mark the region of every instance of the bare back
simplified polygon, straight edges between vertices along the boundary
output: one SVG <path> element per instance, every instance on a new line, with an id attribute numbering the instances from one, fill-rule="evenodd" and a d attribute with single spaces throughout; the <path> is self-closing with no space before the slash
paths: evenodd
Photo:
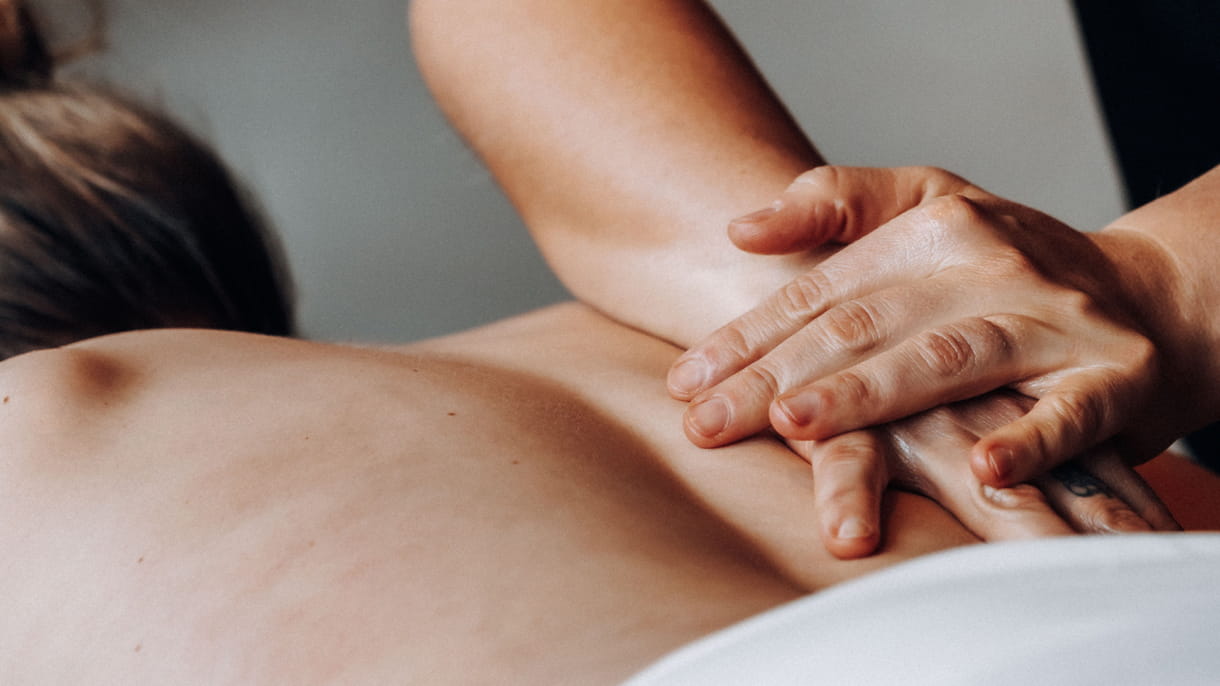
<path id="1" fill-rule="evenodd" d="M 0 467 L 1 567 L 0 673 L 15 675 L 12 683 L 88 682 L 93 683 L 608 683 L 688 640 L 813 590 L 900 559 L 973 540 L 951 517 L 925 499 L 900 493 L 889 498 L 886 552 L 859 562 L 834 561 L 819 544 L 807 465 L 774 441 L 759 438 L 712 452 L 692 447 L 680 433 L 681 404 L 667 398 L 660 380 L 677 350 L 575 305 L 564 305 L 442 339 L 388 351 L 204 331 L 129 333 L 17 358 L 0 365 Z"/>

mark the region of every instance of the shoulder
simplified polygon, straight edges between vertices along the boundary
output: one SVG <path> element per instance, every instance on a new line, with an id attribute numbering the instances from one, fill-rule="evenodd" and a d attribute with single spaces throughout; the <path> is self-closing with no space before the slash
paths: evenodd
<path id="1" fill-rule="evenodd" d="M 52 442 L 86 441 L 104 426 L 160 403 L 168 394 L 205 383 L 214 387 L 218 379 L 240 377 L 249 370 L 267 367 L 274 360 L 286 361 L 309 351 L 308 344 L 256 335 L 204 330 L 162 330 L 124 333 L 89 340 L 67 346 L 31 352 L 0 362 L 0 446 L 10 459 L 29 447 L 41 448 Z"/>
<path id="2" fill-rule="evenodd" d="M 567 302 L 533 311 L 466 331 L 393 348 L 399 352 L 451 359 L 463 359 L 503 369 L 532 373 L 565 384 L 589 382 L 595 378 L 610 375 L 622 382 L 627 377 L 636 377 L 652 386 L 661 378 L 680 350 L 667 342 L 624 325 L 581 303 Z"/>
<path id="3" fill-rule="evenodd" d="M 157 330 L 131 332 L 90 339 L 66 346 L 30 352 L 0 362 L 0 393 L 4 405 L 21 406 L 33 403 L 68 404 L 92 404 L 103 403 L 137 387 L 151 378 L 181 373 L 197 367 L 236 363 L 270 346 L 281 347 L 286 343 L 270 337 L 210 330 Z"/>

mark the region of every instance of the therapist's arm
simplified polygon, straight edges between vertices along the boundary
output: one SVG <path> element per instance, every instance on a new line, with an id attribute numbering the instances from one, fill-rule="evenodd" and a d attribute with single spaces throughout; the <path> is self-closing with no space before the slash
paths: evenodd
<path id="1" fill-rule="evenodd" d="M 813 250 L 784 257 L 750 255 L 733 247 L 724 230 L 730 218 L 777 195 L 798 171 L 821 161 L 719 21 L 702 3 L 680 0 L 574 0 L 566 1 L 416 0 L 412 10 L 412 34 L 419 63 L 442 108 L 491 169 L 525 219 L 556 272 L 578 297 L 621 321 L 685 346 L 759 302 L 766 294 L 821 260 Z M 880 541 L 879 512 L 883 488 L 892 480 L 935 498 L 984 539 L 1067 533 L 1071 531 L 1049 509 L 1043 493 L 1048 491 L 1068 518 L 1085 531 L 1145 527 L 1118 498 L 1078 498 L 1059 488 L 984 489 L 955 456 L 966 452 L 983 423 L 990 425 L 999 416 L 991 412 L 946 410 L 882 432 L 854 432 L 826 442 L 790 444 L 812 464 L 824 539 L 834 554 L 851 557 L 869 553 Z M 1137 482 L 1111 479 L 1111 472 L 1101 476 L 1152 522 L 1155 506 Z M 1011 417 L 1011 408 L 999 401 L 1000 414 Z"/>
<path id="2" fill-rule="evenodd" d="M 615 318 L 685 347 L 747 309 L 810 262 L 807 258 L 746 256 L 728 241 L 724 230 L 731 218 L 776 196 L 798 172 L 823 162 L 722 24 L 703 3 L 671 0 L 418 0 L 412 4 L 412 43 L 422 70 L 441 107 L 484 160 L 527 223 L 549 263 L 575 296 Z"/>

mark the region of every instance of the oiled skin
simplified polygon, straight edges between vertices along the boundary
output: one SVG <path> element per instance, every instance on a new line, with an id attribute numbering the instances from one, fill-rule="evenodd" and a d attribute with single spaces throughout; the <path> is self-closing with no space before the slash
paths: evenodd
<path id="1" fill-rule="evenodd" d="M 611 683 L 688 640 L 805 593 L 907 557 L 973 540 L 952 518 L 923 498 L 898 493 L 891 500 L 885 554 L 854 563 L 831 559 L 817 539 L 807 466 L 774 441 L 760 439 L 712 452 L 693 447 L 680 432 L 681 404 L 666 397 L 661 379 L 677 350 L 575 305 L 563 305 L 451 337 L 388 352 L 199 330 L 122 334 L 0 363 L 0 545 L 6 553 L 0 566 L 0 671 L 9 683 Z"/>

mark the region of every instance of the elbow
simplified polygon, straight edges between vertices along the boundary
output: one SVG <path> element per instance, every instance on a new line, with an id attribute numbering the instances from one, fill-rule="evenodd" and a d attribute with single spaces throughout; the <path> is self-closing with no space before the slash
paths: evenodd
<path id="1" fill-rule="evenodd" d="M 457 57 L 448 53 L 457 49 L 457 39 L 465 22 L 461 16 L 469 11 L 468 4 L 457 0 L 408 0 L 406 13 L 408 36 L 412 53 L 424 80 L 433 91 L 438 90 L 438 85 L 443 83 L 447 65 L 451 64 Z"/>

